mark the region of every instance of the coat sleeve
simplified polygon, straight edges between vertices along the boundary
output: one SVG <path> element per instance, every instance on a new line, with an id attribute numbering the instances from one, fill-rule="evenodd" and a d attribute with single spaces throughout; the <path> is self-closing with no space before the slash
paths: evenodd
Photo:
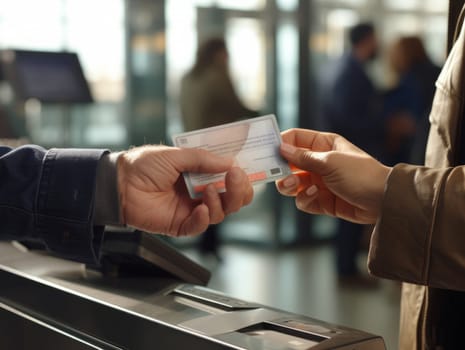
<path id="1" fill-rule="evenodd" d="M 370 272 L 381 277 L 433 287 L 465 291 L 465 211 L 465 166 L 451 168 L 429 168 L 400 164 L 393 168 L 387 182 L 383 203 L 382 214 L 376 225 L 371 241 L 368 263 Z"/>
<path id="2" fill-rule="evenodd" d="M 93 226 L 96 179 L 97 170 L 100 158 L 108 151 L 102 150 L 54 149 L 46 150 L 37 146 L 23 146 L 16 149 L 0 147 L 0 239 L 33 240 L 43 243 L 47 249 L 58 255 L 78 261 L 95 263 L 98 259 L 98 250 L 103 233 L 103 227 Z"/>

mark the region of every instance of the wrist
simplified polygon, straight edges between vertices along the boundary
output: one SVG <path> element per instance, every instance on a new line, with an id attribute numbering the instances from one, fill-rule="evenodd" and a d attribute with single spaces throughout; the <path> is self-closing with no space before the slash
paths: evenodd
<path id="1" fill-rule="evenodd" d="M 96 188 L 95 195 L 94 216 L 93 220 L 95 225 L 103 226 L 106 225 L 119 225 L 121 222 L 118 196 L 117 175 L 116 163 L 120 153 L 108 153 L 103 155 L 99 161 L 96 176 Z"/>
<path id="2" fill-rule="evenodd" d="M 393 168 L 382 164 L 381 165 L 378 171 L 378 173 L 375 177 L 376 180 L 377 178 L 374 198 L 374 206 L 377 210 L 378 216 L 381 211 L 383 201 L 385 193 L 388 180 Z"/>
<path id="3" fill-rule="evenodd" d="M 117 184 L 117 193 L 119 205 L 119 217 L 121 224 L 126 225 L 127 223 L 127 219 L 125 214 L 126 212 L 125 207 L 126 209 L 126 183 L 127 185 L 126 177 L 127 161 L 126 157 L 128 152 L 120 152 L 116 162 Z"/>

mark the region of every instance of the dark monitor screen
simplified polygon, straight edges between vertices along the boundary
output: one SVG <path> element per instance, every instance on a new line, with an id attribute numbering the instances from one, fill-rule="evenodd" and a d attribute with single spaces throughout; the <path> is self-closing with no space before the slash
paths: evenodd
<path id="1" fill-rule="evenodd" d="M 202 285 L 206 285 L 210 278 L 210 272 L 202 266 L 192 260 L 155 235 L 140 231 L 130 232 L 118 232 L 106 230 L 104 235 L 104 239 L 100 248 L 101 266 L 99 267 L 105 274 L 109 271 L 122 277 L 123 275 L 131 276 L 148 274 L 154 276 L 173 276 L 185 282 Z"/>
<path id="2" fill-rule="evenodd" d="M 2 55 L 5 69 L 6 77 L 12 84 L 18 97 L 25 100 L 31 98 L 35 98 L 44 103 L 89 103 L 93 101 L 89 87 L 82 70 L 78 57 L 75 53 L 67 52 L 50 52 L 15 50 L 11 50 Z"/>

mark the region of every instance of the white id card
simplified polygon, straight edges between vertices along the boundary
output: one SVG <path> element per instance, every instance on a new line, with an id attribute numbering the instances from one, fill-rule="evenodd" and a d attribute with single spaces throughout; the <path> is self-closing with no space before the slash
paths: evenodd
<path id="1" fill-rule="evenodd" d="M 289 166 L 279 153 L 279 149 L 281 142 L 280 132 L 274 114 L 208 128 L 175 135 L 172 138 L 175 146 L 183 148 L 201 148 L 221 156 L 234 158 L 237 165 L 245 171 L 253 185 L 273 181 L 291 174 Z M 207 184 L 213 183 L 220 193 L 225 191 L 225 173 L 213 174 L 183 173 L 189 193 L 192 198 L 200 198 Z"/>

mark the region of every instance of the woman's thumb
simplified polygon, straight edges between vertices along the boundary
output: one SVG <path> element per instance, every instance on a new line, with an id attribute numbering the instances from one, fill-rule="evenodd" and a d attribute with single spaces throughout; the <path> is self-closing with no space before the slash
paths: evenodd
<path id="1" fill-rule="evenodd" d="M 309 171 L 316 173 L 320 175 L 324 175 L 327 170 L 327 163 L 325 159 L 326 152 L 315 152 L 308 149 L 300 148 L 294 146 L 286 143 L 282 143 L 280 149 L 282 156 L 292 164 L 298 168 L 302 170 Z"/>

